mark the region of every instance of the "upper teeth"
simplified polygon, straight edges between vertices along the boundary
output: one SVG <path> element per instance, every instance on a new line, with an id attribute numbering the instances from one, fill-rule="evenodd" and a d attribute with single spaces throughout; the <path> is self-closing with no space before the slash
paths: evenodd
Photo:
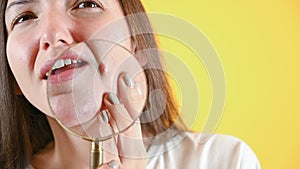
<path id="1" fill-rule="evenodd" d="M 83 62 L 81 60 L 65 59 L 60 59 L 56 61 L 52 67 L 51 70 L 52 71 L 56 69 L 62 68 L 62 67 L 73 64 L 79 63 Z M 47 78 L 49 76 L 49 72 L 47 72 L 46 75 Z"/>

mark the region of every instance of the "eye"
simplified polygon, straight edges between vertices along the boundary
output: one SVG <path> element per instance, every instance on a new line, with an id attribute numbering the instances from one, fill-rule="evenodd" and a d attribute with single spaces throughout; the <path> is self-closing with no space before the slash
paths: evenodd
<path id="1" fill-rule="evenodd" d="M 79 9 L 88 8 L 95 8 L 100 6 L 95 3 L 96 2 L 87 1 L 85 2 L 81 2 L 78 7 Z"/>
<path id="2" fill-rule="evenodd" d="M 93 8 L 101 8 L 102 10 L 102 4 L 100 2 L 92 1 L 81 1 L 75 5 L 75 10 L 76 8 L 78 9 Z"/>
<path id="3" fill-rule="evenodd" d="M 11 25 L 12 30 L 15 26 L 24 22 L 32 19 L 36 19 L 37 17 L 34 13 L 30 12 L 26 12 L 22 13 L 16 16 L 13 20 L 11 24 Z"/>

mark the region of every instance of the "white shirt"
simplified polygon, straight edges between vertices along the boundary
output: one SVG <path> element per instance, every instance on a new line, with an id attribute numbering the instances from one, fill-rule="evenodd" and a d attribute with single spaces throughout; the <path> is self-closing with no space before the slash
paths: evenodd
<path id="1" fill-rule="evenodd" d="M 203 135 L 197 133 L 185 132 L 184 134 L 178 135 L 174 137 L 162 144 L 152 144 L 148 150 L 148 162 L 147 169 L 260 169 L 260 165 L 254 153 L 247 144 L 236 138 L 231 136 L 213 134 L 207 141 L 203 142 Z M 26 169 L 34 169 L 31 165 Z"/>
<path id="2" fill-rule="evenodd" d="M 182 135 L 178 135 L 174 137 L 165 143 L 161 144 L 151 145 L 148 151 L 149 160 L 148 162 L 147 169 L 260 169 L 260 165 L 254 153 L 247 144 L 236 138 L 231 136 L 213 134 L 209 139 L 204 142 L 201 142 L 203 135 L 195 133 L 187 132 Z"/>

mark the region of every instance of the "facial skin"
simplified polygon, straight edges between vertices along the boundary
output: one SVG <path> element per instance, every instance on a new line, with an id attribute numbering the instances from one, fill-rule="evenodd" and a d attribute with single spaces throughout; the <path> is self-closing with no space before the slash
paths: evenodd
<path id="1" fill-rule="evenodd" d="M 125 16 L 117 0 L 8 0 L 5 21 L 8 35 L 6 52 L 9 65 L 20 88 L 24 96 L 36 107 L 48 116 L 53 117 L 48 104 L 47 93 L 47 81 L 44 77 L 43 71 L 48 63 L 57 59 L 62 52 L 71 47 L 80 48 L 81 44 L 91 39 L 105 39 L 116 43 L 122 42 L 121 44 L 131 51 L 134 45 L 131 45 L 131 39 L 124 40 L 124 37 L 130 37 L 129 29 L 127 24 L 118 24 L 108 28 L 106 26 Z M 104 66 L 100 67 L 101 77 L 94 81 L 92 91 L 98 92 L 95 96 L 97 100 L 103 99 L 104 104 L 100 101 L 101 106 L 106 106 L 110 116 L 109 122 L 102 122 L 100 128 L 88 130 L 94 121 L 83 126 L 91 134 L 105 132 L 103 129 L 115 130 L 119 131 L 129 126 L 127 121 L 131 117 L 134 108 L 138 113 L 142 108 L 147 96 L 147 89 L 144 76 L 137 76 L 132 80 L 141 86 L 142 96 L 138 95 L 134 91 L 138 91 L 126 84 L 122 83 L 118 75 L 127 71 L 131 72 L 131 78 L 136 70 L 126 70 L 132 67 L 131 61 L 125 58 L 129 55 L 122 53 L 120 56 L 116 50 L 111 55 L 101 56 Z M 42 150 L 35 154 L 30 162 L 35 168 L 88 168 L 89 162 L 89 157 L 86 153 L 90 150 L 90 143 L 76 137 L 65 130 L 59 125 L 55 119 L 47 118 L 54 138 L 54 144 L 49 144 Z M 131 158 L 135 152 L 141 153 L 137 157 L 145 157 L 146 153 L 143 139 L 134 139 L 134 142 L 131 138 L 142 138 L 142 134 L 140 123 L 133 123 L 129 129 L 120 134 L 117 138 L 117 142 L 113 139 L 107 140 L 102 146 L 106 148 L 103 154 L 103 162 L 106 164 L 113 160 L 118 162 L 124 168 L 133 168 L 133 165 L 139 168 L 146 168 L 147 159 L 138 160 L 129 158 L 124 154 L 128 154 Z M 92 59 L 84 55 L 79 55 L 86 64 L 74 79 L 77 82 L 81 82 L 90 81 L 86 79 L 95 75 L 95 68 L 92 64 Z M 67 106 L 72 105 L 73 97 L 68 95 L 59 95 L 57 103 L 62 103 L 64 108 L 71 110 Z M 115 93 L 119 99 L 120 104 L 108 99 L 108 95 L 103 96 L 105 92 Z M 74 122 L 74 117 L 66 117 L 65 123 L 71 126 L 76 125 L 76 119 Z M 128 99 L 123 93 L 129 93 L 133 91 L 133 99 Z M 85 94 L 91 91 L 81 90 L 76 90 L 80 97 L 80 92 Z M 95 51 L 93 40 L 89 45 Z M 124 65 L 124 60 L 129 61 L 129 66 Z M 115 85 L 119 93 L 110 87 Z M 122 157 L 117 153 L 122 152 Z M 83 116 L 90 118 L 88 114 Z M 123 118 L 124 115 L 129 118 Z"/>
<path id="2" fill-rule="evenodd" d="M 7 55 L 9 64 L 17 82 L 22 92 L 29 101 L 36 107 L 49 116 L 53 116 L 48 105 L 47 96 L 47 81 L 41 71 L 46 64 L 56 59 L 60 53 L 71 47 L 87 40 L 93 35 L 104 27 L 123 16 L 122 10 L 116 0 L 95 0 L 91 1 L 73 0 L 8 0 L 8 3 L 5 17 L 5 21 L 8 34 L 7 47 Z M 121 72 L 118 68 L 121 61 L 125 59 L 121 57 L 114 58 L 112 61 L 107 61 L 106 66 L 111 74 L 107 74 L 107 80 L 102 78 L 101 87 L 95 90 L 99 91 L 99 97 L 102 97 L 103 93 L 108 92 L 113 89 L 102 87 L 105 86 L 111 86 L 111 83 L 115 81 L 115 74 Z M 98 38 L 114 41 L 120 41 L 124 37 L 129 37 L 129 33 L 127 25 L 122 27 L 118 27 L 118 30 L 108 29 L 103 33 L 97 33 Z M 86 77 L 93 72 L 91 66 L 91 59 L 82 58 L 88 63 L 81 76 Z M 76 125 L 76 120 L 72 117 L 68 117 L 66 122 L 70 125 Z M 127 49 L 131 49 L 131 43 L 128 39 L 122 43 Z M 69 96 L 57 100 L 71 100 Z M 87 79 L 79 79 L 84 82 Z"/>

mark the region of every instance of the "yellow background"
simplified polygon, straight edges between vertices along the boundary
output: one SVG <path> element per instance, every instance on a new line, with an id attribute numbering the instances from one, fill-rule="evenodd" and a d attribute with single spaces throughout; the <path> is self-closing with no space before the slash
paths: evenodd
<path id="1" fill-rule="evenodd" d="M 226 78 L 226 102 L 223 116 L 216 132 L 232 135 L 240 138 L 250 145 L 259 158 L 262 168 L 267 169 L 300 169 L 300 88 L 300 81 L 299 77 L 300 69 L 300 0 L 253 0 L 241 1 L 225 0 L 213 1 L 191 0 L 180 1 L 168 0 L 143 0 L 144 4 L 148 12 L 160 12 L 178 16 L 193 24 L 207 36 L 215 47 L 218 53 L 224 69 Z M 162 47 L 168 50 L 172 50 L 179 55 L 185 51 L 174 42 L 161 38 Z M 200 90 L 209 86 L 206 81 L 209 78 L 203 78 L 203 86 L 199 86 Z M 210 105 L 208 101 L 203 100 L 206 106 Z M 197 122 L 200 126 L 201 119 Z M 200 110 L 205 112 L 206 108 Z"/>

